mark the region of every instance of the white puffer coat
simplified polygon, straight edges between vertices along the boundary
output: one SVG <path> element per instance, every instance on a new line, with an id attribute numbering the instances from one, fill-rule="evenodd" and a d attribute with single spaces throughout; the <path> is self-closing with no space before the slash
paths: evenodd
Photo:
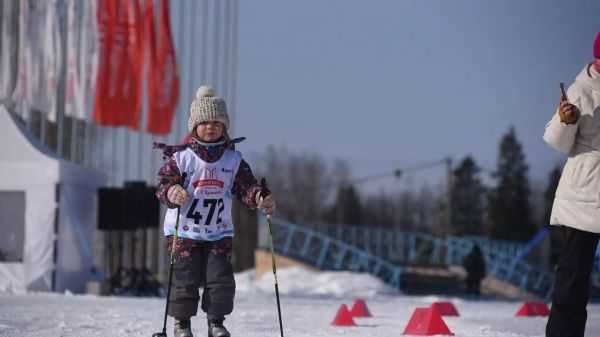
<path id="1" fill-rule="evenodd" d="M 556 150 L 570 154 L 563 170 L 553 205 L 550 223 L 554 225 L 563 225 L 594 233 L 600 233 L 600 75 L 595 70 L 593 66 L 589 68 L 589 76 L 587 65 L 576 78 L 574 82 L 567 91 L 568 100 L 580 109 L 581 115 L 578 121 L 574 124 L 568 125 L 560 121 L 557 112 L 547 124 L 543 139 Z"/>

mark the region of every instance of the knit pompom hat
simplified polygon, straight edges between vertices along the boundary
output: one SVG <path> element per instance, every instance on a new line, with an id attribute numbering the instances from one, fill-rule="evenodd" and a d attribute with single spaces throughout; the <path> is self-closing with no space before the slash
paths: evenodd
<path id="1" fill-rule="evenodd" d="M 221 122 L 225 127 L 225 131 L 229 130 L 229 124 L 230 122 L 225 101 L 219 97 L 215 97 L 213 89 L 207 85 L 203 85 L 197 90 L 195 98 L 191 104 L 190 109 L 190 117 L 188 121 L 188 131 L 191 133 L 199 123 L 203 122 L 216 121 Z"/>

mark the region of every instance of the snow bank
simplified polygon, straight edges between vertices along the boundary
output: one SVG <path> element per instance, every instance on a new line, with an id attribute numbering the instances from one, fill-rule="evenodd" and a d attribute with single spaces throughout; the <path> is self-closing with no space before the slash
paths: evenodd
<path id="1" fill-rule="evenodd" d="M 345 271 L 329 271 L 316 273 L 308 271 L 299 267 L 277 269 L 277 275 L 279 290 L 280 294 L 295 295 L 309 295 L 322 296 L 345 297 L 351 296 L 354 297 L 373 298 L 379 295 L 398 295 L 400 292 L 389 286 L 377 278 L 369 274 L 363 273 L 356 273 Z M 274 293 L 274 277 L 272 273 L 264 274 L 260 279 L 256 279 L 254 269 L 253 269 L 236 274 L 236 283 L 237 293 L 264 292 Z"/>

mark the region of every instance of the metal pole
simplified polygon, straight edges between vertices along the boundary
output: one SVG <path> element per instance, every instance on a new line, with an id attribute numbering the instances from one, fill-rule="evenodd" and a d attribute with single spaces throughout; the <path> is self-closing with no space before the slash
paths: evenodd
<path id="1" fill-rule="evenodd" d="M 70 150 L 70 157 L 72 162 L 77 163 L 77 145 L 78 141 L 77 137 L 78 125 L 77 118 L 73 114 L 70 119 L 71 121 L 71 129 Z"/>
<path id="2" fill-rule="evenodd" d="M 272 268 L 275 280 L 275 289 L 277 306 L 280 331 L 281 337 L 284 337 L 282 323 L 282 318 L 280 304 L 278 285 L 276 271 L 276 267 L 274 249 L 273 245 L 272 232 L 271 220 L 270 215 L 267 215 L 269 241 L 271 254 L 272 264 Z"/>
<path id="3" fill-rule="evenodd" d="M 184 37 L 184 11 L 184 1 L 179 1 L 179 28 L 178 36 L 179 52 L 179 66 L 180 82 L 183 82 L 183 76 L 184 50 L 185 48 L 183 39 Z M 176 120 L 175 131 L 173 135 L 174 140 L 173 143 L 178 143 L 181 136 L 182 120 L 182 116 L 184 116 L 184 106 L 183 102 L 185 102 L 184 90 L 180 90 L 179 107 L 179 112 L 176 116 Z"/>
<path id="4" fill-rule="evenodd" d="M 221 92 L 222 96 L 228 100 L 228 80 L 230 61 L 230 50 L 229 46 L 230 42 L 230 31 L 231 33 L 230 24 L 231 4 L 231 0 L 225 0 L 224 21 L 223 47 L 223 63 L 222 67 L 223 71 L 222 78 L 223 80 Z"/>
<path id="5" fill-rule="evenodd" d="M 452 160 L 450 156 L 445 160 L 446 164 L 446 199 L 447 197 L 446 204 L 446 212 L 445 217 L 446 217 L 444 226 L 443 235 L 449 235 L 450 233 L 451 220 L 452 196 L 453 178 L 452 165 Z"/>
<path id="6" fill-rule="evenodd" d="M 196 32 L 198 20 L 195 20 L 196 16 L 196 1 L 192 1 L 192 8 L 190 11 L 190 25 L 191 29 L 190 36 L 190 52 L 188 74 L 188 89 L 191 90 L 192 95 L 195 95 L 196 91 L 195 92 L 194 87 L 195 69 L 196 59 L 194 56 L 196 53 L 196 49 L 194 43 L 194 33 Z"/>
<path id="7" fill-rule="evenodd" d="M 83 165 L 90 168 L 92 167 L 91 158 L 91 150 L 92 152 L 91 144 L 92 130 L 92 126 L 87 117 L 84 121 L 84 144 L 83 149 L 84 147 L 83 156 Z"/>
<path id="8" fill-rule="evenodd" d="M 178 239 L 178 229 L 180 214 L 180 205 L 177 208 L 176 218 L 175 231 L 172 242 L 171 248 L 171 252 L 169 260 L 170 261 L 170 265 L 167 289 L 167 295 L 166 300 L 165 309 L 162 332 L 153 334 L 153 337 L 166 337 L 166 326 L 169 304 L 172 282 L 173 269 L 175 262 L 175 251 Z M 185 183 L 186 173 L 183 171 L 181 184 Z"/>
<path id="9" fill-rule="evenodd" d="M 239 0 L 233 0 L 233 17 L 232 52 L 232 59 L 231 82 L 230 97 L 229 99 L 231 108 L 230 109 L 230 113 L 232 121 L 231 134 L 233 134 L 236 126 L 237 106 L 237 71 L 238 49 L 238 41 L 239 19 Z"/>
<path id="10" fill-rule="evenodd" d="M 96 145 L 96 168 L 102 170 L 104 150 L 106 142 L 104 128 L 99 125 L 94 123 Z M 109 181 L 110 183 L 110 178 Z"/>
<path id="11" fill-rule="evenodd" d="M 206 84 L 207 78 L 207 71 L 208 73 L 207 64 L 207 47 L 208 25 L 208 0 L 203 0 L 202 18 L 202 22 L 201 45 L 201 84 Z"/>
<path id="12" fill-rule="evenodd" d="M 44 113 L 40 114 L 40 139 L 41 143 L 47 145 L 47 123 L 47 119 Z"/>
<path id="13" fill-rule="evenodd" d="M 283 333 L 282 318 L 280 304 L 278 284 L 276 272 L 276 268 L 274 248 L 272 235 L 271 216 L 267 213 L 268 234 L 270 250 L 271 254 L 272 266 L 272 270 L 274 275 L 275 283 L 275 291 L 277 303 L 278 314 L 279 322 L 281 337 L 285 336 Z M 261 182 L 261 186 L 263 191 L 267 191 L 266 179 L 262 177 Z"/>
<path id="14" fill-rule="evenodd" d="M 61 33 L 61 46 L 62 50 L 61 61 L 63 65 L 60 70 L 60 74 L 57 73 L 58 79 L 56 106 L 56 115 L 57 125 L 59 128 L 59 136 L 57 140 L 60 144 L 58 153 L 61 158 L 64 154 L 64 107 L 66 99 L 66 86 L 67 82 L 66 77 L 67 69 L 66 65 L 67 61 L 66 44 L 67 27 L 66 12 L 66 7 L 63 1 L 63 6 L 58 6 L 57 11 L 57 15 L 59 15 L 59 29 Z"/>
<path id="15" fill-rule="evenodd" d="M 112 154 L 110 162 L 111 164 L 110 177 L 110 181 L 112 182 L 111 186 L 117 186 L 116 171 L 116 159 L 117 145 L 116 147 L 117 139 L 117 128 L 112 126 L 111 131 L 112 145 L 112 149 L 111 154 Z"/>
<path id="16" fill-rule="evenodd" d="M 220 1 L 215 1 L 214 16 L 214 34 L 213 41 L 214 47 L 213 51 L 212 80 L 212 86 L 217 90 L 219 86 L 219 56 L 220 24 Z"/>
<path id="17" fill-rule="evenodd" d="M 194 48 L 194 41 L 195 33 L 197 29 L 196 22 L 199 21 L 195 19 L 197 10 L 196 7 L 196 1 L 192 1 L 192 7 L 190 11 L 190 22 L 191 20 L 189 39 L 189 47 L 188 70 L 188 94 L 191 99 L 195 98 L 195 87 L 194 83 L 195 71 L 195 59 L 194 55 L 196 51 L 196 48 Z M 183 136 L 184 135 L 180 135 L 180 141 Z"/>
<path id="18" fill-rule="evenodd" d="M 125 140 L 124 139 L 125 144 L 125 148 L 124 155 L 123 160 L 124 158 L 123 169 L 123 182 L 125 182 L 129 177 L 129 160 L 128 160 L 130 156 L 130 137 L 131 131 L 127 128 L 123 129 Z"/>

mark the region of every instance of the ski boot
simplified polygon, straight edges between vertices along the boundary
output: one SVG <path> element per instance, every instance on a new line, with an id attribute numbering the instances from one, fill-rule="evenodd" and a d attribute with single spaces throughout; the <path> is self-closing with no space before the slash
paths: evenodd
<path id="1" fill-rule="evenodd" d="M 222 319 L 209 319 L 208 322 L 208 337 L 230 337 L 230 333 L 228 331 L 223 325 L 223 320 L 225 319 L 220 318 Z"/>
<path id="2" fill-rule="evenodd" d="M 191 324 L 190 319 L 176 319 L 174 326 L 174 337 L 193 337 L 193 335 L 191 329 Z"/>

